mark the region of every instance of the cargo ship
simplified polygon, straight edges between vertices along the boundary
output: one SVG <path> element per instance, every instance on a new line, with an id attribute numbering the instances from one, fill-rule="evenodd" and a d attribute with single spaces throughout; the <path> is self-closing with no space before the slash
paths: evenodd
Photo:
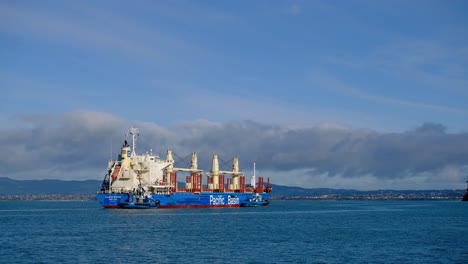
<path id="1" fill-rule="evenodd" d="M 248 207 L 265 206 L 269 204 L 269 195 L 272 189 L 268 179 L 265 185 L 263 177 L 259 177 L 257 182 L 255 172 L 255 163 L 250 185 L 245 184 L 245 174 L 239 170 L 239 161 L 237 157 L 233 158 L 231 171 L 220 170 L 218 157 L 215 153 L 212 158 L 212 169 L 206 173 L 198 168 L 197 154 L 193 151 L 191 159 L 190 168 L 176 168 L 172 150 L 167 150 L 165 159 L 161 159 L 157 154 L 149 153 L 138 155 L 135 150 L 138 134 L 138 129 L 132 127 L 129 132 L 132 139 L 132 146 L 125 140 L 117 159 L 109 161 L 106 173 L 102 182 L 100 190 L 97 194 L 97 200 L 104 208 L 137 209 L 160 208 L 200 208 L 233 207 Z M 179 187 L 177 172 L 185 174 L 185 185 Z M 202 176 L 206 175 L 205 185 Z"/>

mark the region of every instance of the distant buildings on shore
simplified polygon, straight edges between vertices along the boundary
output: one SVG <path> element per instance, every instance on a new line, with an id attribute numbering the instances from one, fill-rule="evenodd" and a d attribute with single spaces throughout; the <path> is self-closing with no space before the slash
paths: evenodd
<path id="1" fill-rule="evenodd" d="M 29 195 L 0 195 L 0 201 L 84 201 L 95 200 L 96 196 L 95 195 L 83 194 L 33 194 Z"/>
<path id="2" fill-rule="evenodd" d="M 461 200 L 463 196 L 464 192 L 461 190 L 439 190 L 435 191 L 433 190 L 423 191 L 417 190 L 419 191 L 400 191 L 390 190 L 388 191 L 369 191 L 350 194 L 348 193 L 343 193 L 329 194 L 305 196 L 294 196 L 294 195 L 279 197 L 270 197 L 272 198 L 288 200 L 357 200 Z"/>

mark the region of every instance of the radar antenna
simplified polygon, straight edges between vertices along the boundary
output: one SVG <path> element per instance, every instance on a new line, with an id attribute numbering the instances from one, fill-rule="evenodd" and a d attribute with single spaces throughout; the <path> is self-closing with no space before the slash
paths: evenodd
<path id="1" fill-rule="evenodd" d="M 132 137 L 132 150 L 131 157 L 136 156 L 136 151 L 135 153 L 136 146 L 137 136 L 139 136 L 139 133 L 137 128 L 131 127 L 129 133 Z"/>

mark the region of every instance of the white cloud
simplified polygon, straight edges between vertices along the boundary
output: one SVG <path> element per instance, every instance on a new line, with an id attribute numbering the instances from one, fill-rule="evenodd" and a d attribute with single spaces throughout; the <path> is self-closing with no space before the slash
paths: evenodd
<path id="1" fill-rule="evenodd" d="M 90 179 L 99 179 L 109 155 L 110 145 L 114 145 L 114 155 L 123 138 L 124 130 L 132 125 L 141 128 L 138 152 L 146 152 L 152 148 L 155 153 L 164 154 L 167 148 L 171 148 L 180 157 L 185 157 L 195 150 L 199 155 L 199 167 L 209 171 L 211 155 L 215 153 L 228 163 L 222 166 L 230 166 L 229 161 L 234 156 L 240 156 L 241 169 L 248 173 L 253 162 L 257 163 L 258 174 L 269 178 L 276 184 L 318 187 L 369 189 L 428 189 L 453 188 L 468 176 L 468 133 L 448 134 L 441 125 L 426 124 L 415 130 L 402 133 L 386 133 L 327 125 L 297 128 L 248 121 L 225 123 L 210 122 L 205 120 L 186 122 L 164 128 L 152 122 L 130 121 L 105 113 L 83 111 L 49 115 L 27 115 L 12 117 L 29 125 L 20 127 L 0 128 L 0 142 L 7 156 L 0 163 L 0 175 L 15 178 L 48 178 L 77 179 L 84 176 L 84 170 Z"/>

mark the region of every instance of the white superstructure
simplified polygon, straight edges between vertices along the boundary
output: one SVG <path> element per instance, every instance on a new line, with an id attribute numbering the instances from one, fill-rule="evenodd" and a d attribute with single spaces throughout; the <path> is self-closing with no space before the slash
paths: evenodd
<path id="1" fill-rule="evenodd" d="M 132 138 L 132 150 L 126 140 L 121 149 L 121 153 L 118 160 L 109 161 L 108 165 L 109 185 L 110 185 L 109 192 L 131 192 L 135 190 L 140 186 L 144 188 L 148 191 L 146 188 L 151 187 L 156 187 L 163 183 L 164 169 L 173 164 L 174 160 L 161 160 L 158 155 L 149 154 L 137 155 L 135 151 L 135 145 L 138 134 L 138 130 L 132 127 L 129 133 Z"/>

